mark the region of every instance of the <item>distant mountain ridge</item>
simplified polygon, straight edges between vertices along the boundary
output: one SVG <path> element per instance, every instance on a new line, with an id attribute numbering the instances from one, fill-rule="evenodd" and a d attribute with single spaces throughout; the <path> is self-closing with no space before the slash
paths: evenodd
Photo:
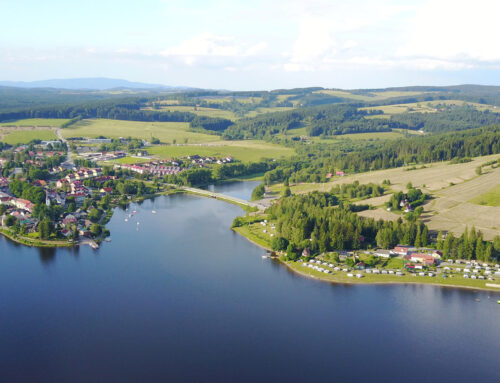
<path id="1" fill-rule="evenodd" d="M 0 81 L 0 86 L 4 86 L 22 88 L 47 88 L 79 90 L 107 90 L 124 88 L 129 89 L 191 89 L 187 87 L 177 87 L 160 84 L 154 84 L 138 82 L 134 82 L 122 79 L 103 78 L 83 78 L 61 79 L 52 79 L 26 82 L 24 81 Z"/>

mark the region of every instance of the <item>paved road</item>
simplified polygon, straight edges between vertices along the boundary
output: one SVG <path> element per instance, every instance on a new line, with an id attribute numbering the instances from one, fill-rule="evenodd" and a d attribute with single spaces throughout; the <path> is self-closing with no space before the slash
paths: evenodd
<path id="1" fill-rule="evenodd" d="M 235 202 L 236 203 L 251 207 L 255 207 L 261 210 L 265 210 L 266 206 L 258 201 L 254 202 L 230 196 L 201 189 L 189 187 L 180 187 L 180 188 L 189 192 L 201 195 L 219 199 L 223 199 Z"/>

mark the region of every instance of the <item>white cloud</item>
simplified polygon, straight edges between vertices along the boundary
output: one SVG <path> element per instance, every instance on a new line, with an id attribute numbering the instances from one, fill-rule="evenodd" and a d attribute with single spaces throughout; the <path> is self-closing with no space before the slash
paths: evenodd
<path id="1" fill-rule="evenodd" d="M 246 57 L 256 55 L 268 46 L 266 42 L 260 42 L 250 46 L 244 43 L 237 42 L 235 38 L 230 36 L 225 36 L 215 35 L 211 33 L 203 33 L 184 41 L 179 44 L 166 49 L 160 52 L 160 55 L 164 57 L 173 57 L 181 59 L 186 65 L 193 65 L 201 59 L 213 58 L 226 59 Z"/>
<path id="2" fill-rule="evenodd" d="M 500 14 L 500 2 L 493 0 L 458 1 L 448 0 L 432 0 L 420 7 L 410 27 L 410 37 L 407 43 L 401 46 L 396 52 L 396 56 L 403 58 L 414 58 L 422 63 L 422 69 L 435 69 L 439 67 L 446 69 L 458 69 L 491 63 L 500 62 L 500 52 L 495 41 L 500 35 L 500 24 L 497 19 Z"/>

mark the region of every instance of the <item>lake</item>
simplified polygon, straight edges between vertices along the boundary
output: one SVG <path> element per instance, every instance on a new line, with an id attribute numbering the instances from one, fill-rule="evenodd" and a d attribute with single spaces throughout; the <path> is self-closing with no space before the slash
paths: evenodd
<path id="1" fill-rule="evenodd" d="M 261 259 L 264 251 L 230 230 L 232 219 L 243 212 L 241 208 L 218 200 L 190 195 L 172 195 L 130 206 L 128 212 L 117 209 L 109 225 L 112 241 L 95 251 L 86 246 L 78 249 L 34 249 L 21 246 L 0 237 L 0 374 L 2 382 L 353 382 L 473 382 L 500 381 L 500 295 L 495 293 L 412 285 L 404 286 L 335 285 L 300 277 L 273 260 Z M 215 187 L 216 191 L 247 199 L 256 183 L 232 183 Z M 127 223 L 124 219 L 134 210 L 138 211 Z"/>

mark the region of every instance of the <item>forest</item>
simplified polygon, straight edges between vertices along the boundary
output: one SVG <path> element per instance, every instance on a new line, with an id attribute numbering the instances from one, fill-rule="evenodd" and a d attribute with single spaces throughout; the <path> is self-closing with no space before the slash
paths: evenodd
<path id="1" fill-rule="evenodd" d="M 273 242 L 273 250 L 284 250 L 291 244 L 295 250 L 301 250 L 307 248 L 314 254 L 338 250 L 356 250 L 377 247 L 389 249 L 399 244 L 421 247 L 427 247 L 433 244 L 427 226 L 423 223 L 412 220 L 383 221 L 360 217 L 349 209 L 349 204 L 339 198 L 333 193 L 314 192 L 304 195 L 297 195 L 281 198 L 279 204 L 275 204 L 266 210 L 270 219 L 276 222 L 277 237 Z M 461 237 L 456 238 L 450 232 L 443 241 L 443 233 L 438 233 L 437 248 L 443 250 L 444 258 L 475 259 L 486 262 L 500 256 L 500 238 L 496 237 L 493 241 L 485 241 L 481 233 L 472 228 L 470 232 L 466 231 Z"/>

